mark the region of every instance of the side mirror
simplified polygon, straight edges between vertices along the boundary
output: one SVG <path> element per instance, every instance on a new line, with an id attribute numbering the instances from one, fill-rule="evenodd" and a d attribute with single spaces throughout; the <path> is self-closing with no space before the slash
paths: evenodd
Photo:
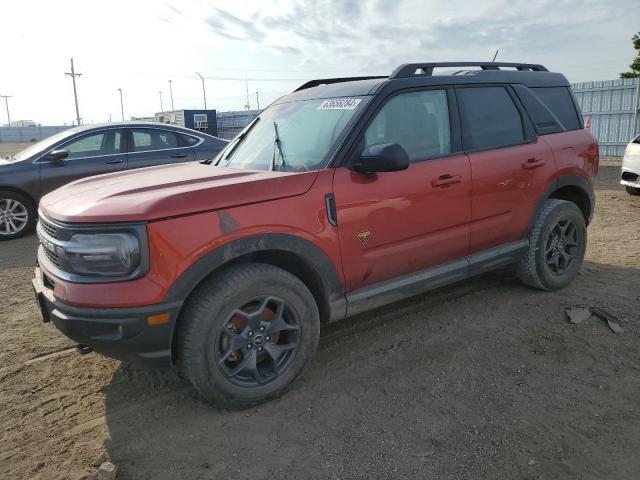
<path id="1" fill-rule="evenodd" d="M 356 172 L 366 174 L 382 172 L 390 172 L 406 170 L 410 164 L 408 154 L 404 148 L 396 143 L 385 143 L 372 145 L 364 149 L 359 159 L 352 162 L 350 168 Z"/>
<path id="2" fill-rule="evenodd" d="M 46 158 L 48 160 L 52 162 L 59 162 L 69 157 L 69 152 L 66 150 L 60 149 L 62 150 L 54 150 L 49 153 Z"/>

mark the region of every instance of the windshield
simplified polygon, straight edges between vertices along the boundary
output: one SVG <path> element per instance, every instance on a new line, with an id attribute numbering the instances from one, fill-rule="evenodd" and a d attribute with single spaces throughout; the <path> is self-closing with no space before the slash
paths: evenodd
<path id="1" fill-rule="evenodd" d="M 273 105 L 261 113 L 221 154 L 215 164 L 226 167 L 256 170 L 305 171 L 321 168 L 327 154 L 348 123 L 364 105 L 363 97 L 307 100 Z"/>
<path id="2" fill-rule="evenodd" d="M 36 143 L 14 155 L 12 158 L 13 160 L 18 161 L 26 159 L 37 153 L 43 152 L 47 150 L 56 143 L 61 140 L 70 135 L 70 130 L 65 130 L 63 131 L 48 137 L 41 141 Z"/>

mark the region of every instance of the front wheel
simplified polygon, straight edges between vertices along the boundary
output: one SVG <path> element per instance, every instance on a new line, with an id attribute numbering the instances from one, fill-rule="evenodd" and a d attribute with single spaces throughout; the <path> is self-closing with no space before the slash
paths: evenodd
<path id="1" fill-rule="evenodd" d="M 566 286 L 575 278 L 582 264 L 586 249 L 586 224 L 583 214 L 575 204 L 564 200 L 551 199 L 546 201 L 539 213 L 529 236 L 529 245 L 527 254 L 520 262 L 517 268 L 520 279 L 527 285 L 544 290 L 556 290 Z"/>
<path id="2" fill-rule="evenodd" d="M 32 231 L 35 226 L 36 220 L 36 212 L 34 206 L 27 197 L 20 193 L 8 190 L 0 190 L 0 240 L 10 240 L 19 238 Z"/>
<path id="3" fill-rule="evenodd" d="M 318 310 L 313 295 L 297 277 L 277 267 L 267 264 L 251 263 L 230 267 L 203 283 L 188 301 L 180 318 L 178 330 L 178 360 L 182 372 L 204 398 L 220 405 L 246 407 L 266 401 L 282 393 L 298 375 L 315 353 L 318 344 L 320 324 Z"/>

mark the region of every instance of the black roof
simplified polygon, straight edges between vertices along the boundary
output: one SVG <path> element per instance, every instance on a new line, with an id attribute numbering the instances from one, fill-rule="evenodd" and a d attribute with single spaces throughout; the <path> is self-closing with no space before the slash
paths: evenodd
<path id="1" fill-rule="evenodd" d="M 425 86 L 504 83 L 521 84 L 531 87 L 569 86 L 568 80 L 560 73 L 549 72 L 543 65 L 535 64 L 493 62 L 440 62 L 436 63 L 416 63 L 400 65 L 390 76 L 355 77 L 313 80 L 306 83 L 280 101 L 294 101 L 306 99 L 370 95 L 405 88 Z M 453 70 L 434 75 L 435 68 L 449 68 Z M 479 69 L 469 70 L 461 67 L 479 67 Z"/>

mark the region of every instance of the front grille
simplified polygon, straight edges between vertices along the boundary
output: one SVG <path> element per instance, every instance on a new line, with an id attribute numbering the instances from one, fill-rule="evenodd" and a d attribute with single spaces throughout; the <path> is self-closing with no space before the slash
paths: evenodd
<path id="1" fill-rule="evenodd" d="M 53 238 L 55 239 L 58 238 L 57 235 L 57 231 L 56 227 L 53 226 L 48 223 L 42 218 L 40 218 L 40 223 L 41 227 L 43 230 L 45 232 Z"/>
<path id="2" fill-rule="evenodd" d="M 58 256 L 52 252 L 47 249 L 43 247 L 42 249 L 45 254 L 45 255 L 52 263 L 58 267 L 60 267 L 60 260 Z"/>

